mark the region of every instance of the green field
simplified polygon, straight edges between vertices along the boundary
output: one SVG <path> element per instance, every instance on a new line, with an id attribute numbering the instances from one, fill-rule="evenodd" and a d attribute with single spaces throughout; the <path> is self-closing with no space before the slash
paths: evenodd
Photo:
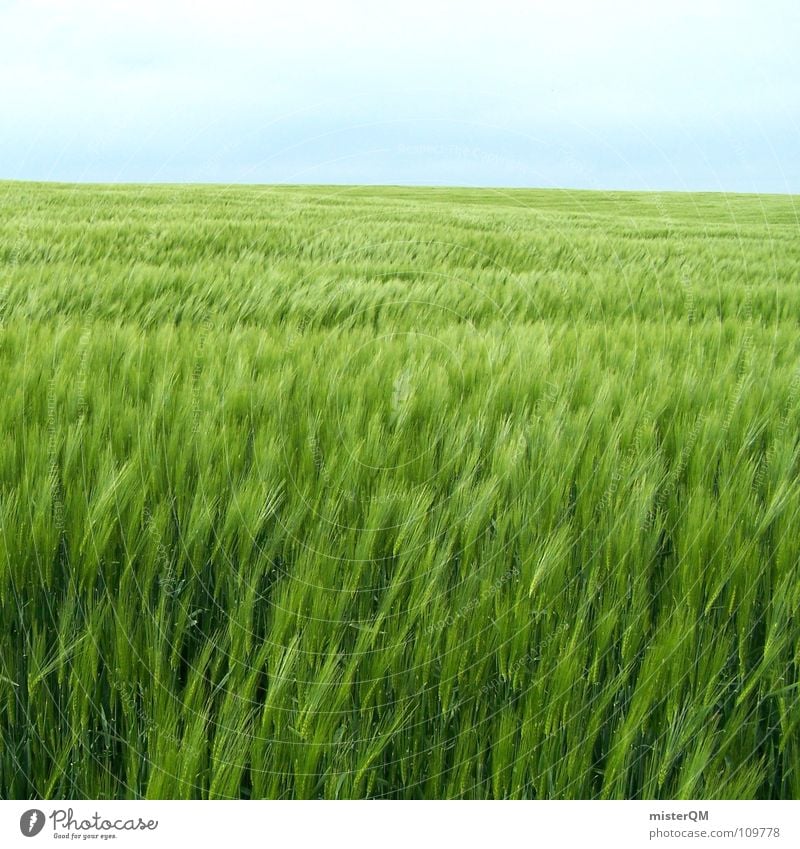
<path id="1" fill-rule="evenodd" d="M 800 782 L 800 223 L 793 197 L 334 187 L 88 186 L 0 183 L 0 781 L 0 797 L 150 798 L 799 798 Z"/>

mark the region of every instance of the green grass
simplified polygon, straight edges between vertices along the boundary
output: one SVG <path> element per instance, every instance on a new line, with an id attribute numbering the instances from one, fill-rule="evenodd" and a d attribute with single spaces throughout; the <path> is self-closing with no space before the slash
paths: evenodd
<path id="1" fill-rule="evenodd" d="M 800 245 L 796 199 L 789 197 L 368 188 L 67 186 L 0 183 L 0 691 L 0 797 L 797 798 L 800 794 Z"/>

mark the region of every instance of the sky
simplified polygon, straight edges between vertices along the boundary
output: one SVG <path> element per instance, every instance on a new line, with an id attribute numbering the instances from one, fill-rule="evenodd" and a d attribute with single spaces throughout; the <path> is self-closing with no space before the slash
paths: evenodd
<path id="1" fill-rule="evenodd" d="M 270 3 L 245 0 L 116 2 L 112 0 L 0 0 L 0 178 L 69 181 L 378 184 L 785 192 L 800 193 L 800 4 L 795 0 L 682 0 L 633 2 L 417 0 Z"/>

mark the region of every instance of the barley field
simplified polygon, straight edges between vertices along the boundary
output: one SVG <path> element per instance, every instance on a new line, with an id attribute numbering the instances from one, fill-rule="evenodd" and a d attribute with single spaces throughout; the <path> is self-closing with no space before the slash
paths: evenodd
<path id="1" fill-rule="evenodd" d="M 0 796 L 4 798 L 798 798 L 800 784 L 800 212 L 792 196 L 322 187 L 121 186 L 0 183 Z"/>

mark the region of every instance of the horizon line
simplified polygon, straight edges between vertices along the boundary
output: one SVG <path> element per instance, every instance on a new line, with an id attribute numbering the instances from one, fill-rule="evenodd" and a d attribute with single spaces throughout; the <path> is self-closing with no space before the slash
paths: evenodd
<path id="1" fill-rule="evenodd" d="M 266 188 L 399 189 L 522 192 L 575 192 L 600 194 L 705 195 L 800 198 L 800 192 L 787 192 L 744 190 L 704 189 L 616 188 L 610 187 L 534 186 L 471 185 L 439 183 L 401 183 L 271 182 L 267 183 L 236 181 L 200 181 L 78 180 L 52 180 L 25 178 L 0 178 L 0 185 L 17 184 L 39 186 L 63 186 L 90 187 L 95 186 L 156 188 L 160 187 L 231 188 Z"/>

